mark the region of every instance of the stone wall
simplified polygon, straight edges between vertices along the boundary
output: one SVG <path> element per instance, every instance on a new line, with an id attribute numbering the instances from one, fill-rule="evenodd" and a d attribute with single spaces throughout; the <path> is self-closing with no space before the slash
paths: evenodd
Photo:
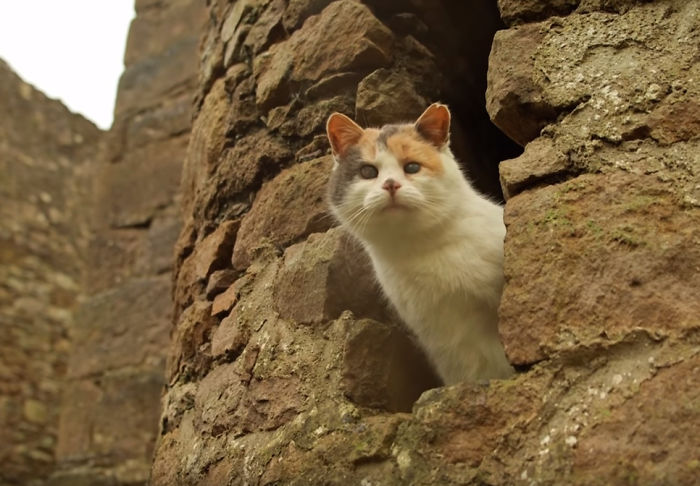
<path id="1" fill-rule="evenodd" d="M 152 484 L 597 484 L 692 484 L 697 473 L 698 397 L 698 204 L 698 10 L 698 1 L 498 1 L 498 7 L 509 28 L 492 34 L 502 26 L 493 2 L 403 2 L 336 0 L 211 0 L 201 60 L 197 109 L 183 174 L 182 197 L 185 221 L 176 249 L 175 309 L 159 438 L 152 473 Z M 456 116 L 453 144 L 479 188 L 498 198 L 497 162 L 506 198 L 506 288 L 501 309 L 501 330 L 508 355 L 520 372 L 511 380 L 429 389 L 437 384 L 417 349 L 374 289 L 363 254 L 334 225 L 325 208 L 324 189 L 331 163 L 323 130 L 326 116 L 337 109 L 371 125 L 414 116 L 436 98 L 452 104 Z M 492 126 L 483 112 L 487 54 L 491 48 L 486 105 L 495 124 L 526 149 L 521 156 Z"/>
<path id="2" fill-rule="evenodd" d="M 181 226 L 178 192 L 181 171 L 191 123 L 191 108 L 197 81 L 199 36 L 207 11 L 199 0 L 171 0 L 166 2 L 136 1 L 137 16 L 131 25 L 125 57 L 126 68 L 118 87 L 114 125 L 106 135 L 103 154 L 91 177 L 90 200 L 86 210 L 89 218 L 89 246 L 85 256 L 84 296 L 76 317 L 71 339 L 73 343 L 61 405 L 60 424 L 56 453 L 57 465 L 50 485 L 92 485 L 145 484 L 148 478 L 153 447 L 158 427 L 159 403 L 172 312 L 171 285 L 173 247 Z"/>
<path id="3" fill-rule="evenodd" d="M 86 222 L 80 210 L 86 195 L 85 186 L 91 166 L 96 162 L 101 133 L 91 122 L 69 112 L 59 101 L 51 100 L 16 76 L 4 62 L 0 61 L 0 209 L 0 484 L 38 484 L 52 471 L 57 434 L 61 381 L 66 369 L 70 347 L 69 335 L 74 312 L 80 291 Z"/>

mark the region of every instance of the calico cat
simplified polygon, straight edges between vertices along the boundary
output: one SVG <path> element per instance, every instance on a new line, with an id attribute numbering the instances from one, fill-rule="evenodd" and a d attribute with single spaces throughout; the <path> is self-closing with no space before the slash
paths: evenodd
<path id="1" fill-rule="evenodd" d="M 450 112 L 445 105 L 434 103 L 414 123 L 363 129 L 345 115 L 334 112 L 327 121 L 327 133 L 336 163 L 328 185 L 331 210 L 344 227 L 359 240 L 369 255 L 382 289 L 401 317 L 417 336 L 438 373 L 446 384 L 506 377 L 514 371 L 506 359 L 497 329 L 497 312 L 503 284 L 503 242 L 505 234 L 502 208 L 478 193 L 466 180 L 449 148 Z"/>

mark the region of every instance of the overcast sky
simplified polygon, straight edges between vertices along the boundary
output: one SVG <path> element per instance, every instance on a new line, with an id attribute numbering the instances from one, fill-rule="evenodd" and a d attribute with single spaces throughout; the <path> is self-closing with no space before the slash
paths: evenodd
<path id="1" fill-rule="evenodd" d="M 61 99 L 71 110 L 82 114 L 102 128 L 110 128 L 118 80 L 123 70 L 123 57 L 129 24 L 134 15 L 133 0 L 0 0 L 0 56 L 25 80 L 52 98 Z"/>

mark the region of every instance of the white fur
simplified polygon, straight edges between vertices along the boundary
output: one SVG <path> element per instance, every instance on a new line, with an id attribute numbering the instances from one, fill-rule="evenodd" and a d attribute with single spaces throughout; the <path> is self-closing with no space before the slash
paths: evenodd
<path id="1" fill-rule="evenodd" d="M 417 336 L 442 379 L 448 384 L 509 376 L 513 371 L 506 358 L 497 331 L 497 310 L 503 286 L 503 241 L 505 234 L 501 207 L 477 193 L 465 179 L 447 145 L 440 151 L 444 170 L 441 175 L 430 175 L 424 167 L 418 174 L 407 176 L 394 156 L 388 151 L 379 152 L 373 164 L 380 170 L 377 179 L 354 181 L 347 191 L 343 204 L 332 209 L 339 219 L 363 244 L 370 257 L 382 288 L 402 318 Z M 380 186 L 390 177 L 402 185 L 396 194 L 396 202 L 405 208 L 390 208 L 391 196 Z"/>

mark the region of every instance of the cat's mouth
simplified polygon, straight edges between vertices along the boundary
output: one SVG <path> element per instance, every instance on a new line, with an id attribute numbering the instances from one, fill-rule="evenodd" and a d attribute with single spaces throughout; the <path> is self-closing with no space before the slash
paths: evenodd
<path id="1" fill-rule="evenodd" d="M 411 209 L 410 207 L 395 200 L 391 200 L 380 210 L 383 212 L 388 212 L 407 211 Z"/>

